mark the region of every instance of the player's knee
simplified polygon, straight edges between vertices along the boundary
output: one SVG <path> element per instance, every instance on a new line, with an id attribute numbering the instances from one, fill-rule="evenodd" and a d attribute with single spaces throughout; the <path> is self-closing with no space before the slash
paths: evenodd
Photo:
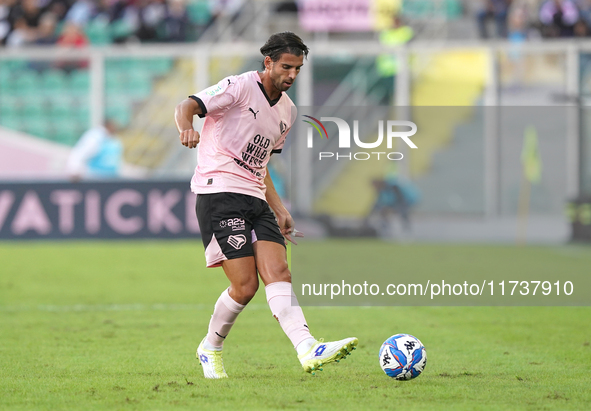
<path id="1" fill-rule="evenodd" d="M 237 302 L 244 305 L 248 303 L 252 299 L 256 293 L 258 289 L 259 285 L 258 279 L 239 285 L 241 286 L 236 287 L 236 292 Z"/>
<path id="2" fill-rule="evenodd" d="M 287 263 L 286 261 L 281 263 L 274 267 L 273 274 L 275 281 L 290 282 L 291 282 L 291 274 Z"/>
<path id="3" fill-rule="evenodd" d="M 250 283 L 245 287 L 244 294 L 245 298 L 248 298 L 249 301 L 253 298 L 256 293 L 258 289 L 259 285 L 258 278 L 257 281 L 254 281 Z"/>

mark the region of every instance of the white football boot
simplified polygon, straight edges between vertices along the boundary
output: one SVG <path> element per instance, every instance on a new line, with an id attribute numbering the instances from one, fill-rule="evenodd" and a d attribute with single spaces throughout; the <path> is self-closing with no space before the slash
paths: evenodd
<path id="1" fill-rule="evenodd" d="M 200 363 L 202 367 L 204 374 L 205 378 L 211 379 L 215 379 L 228 378 L 223 363 L 222 355 L 222 351 L 213 351 L 205 349 L 203 345 L 205 337 L 200 344 L 197 350 L 196 356 Z"/>
<path id="2" fill-rule="evenodd" d="M 358 339 L 353 337 L 333 342 L 324 342 L 323 339 L 318 340 L 306 353 L 298 356 L 303 368 L 306 372 L 314 374 L 317 371 L 322 371 L 322 365 L 334 362 L 338 362 L 343 359 L 353 351 L 358 343 Z"/>

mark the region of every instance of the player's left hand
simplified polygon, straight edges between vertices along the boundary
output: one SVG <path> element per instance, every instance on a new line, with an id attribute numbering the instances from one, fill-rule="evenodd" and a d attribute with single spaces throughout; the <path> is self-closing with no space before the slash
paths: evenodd
<path id="1" fill-rule="evenodd" d="M 297 245 L 297 242 L 291 237 L 304 237 L 304 234 L 296 229 L 295 230 L 295 226 L 290 233 L 284 234 L 285 238 L 287 239 L 295 245 Z"/>
<path id="2" fill-rule="evenodd" d="M 288 212 L 285 216 L 278 216 L 278 222 L 280 229 L 281 233 L 287 240 L 296 245 L 297 243 L 293 237 L 304 237 L 303 233 L 295 229 L 295 224 L 291 216 Z"/>

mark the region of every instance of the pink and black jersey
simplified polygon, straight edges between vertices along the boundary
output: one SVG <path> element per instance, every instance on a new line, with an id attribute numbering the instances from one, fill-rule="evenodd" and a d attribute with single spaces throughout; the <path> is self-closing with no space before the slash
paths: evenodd
<path id="1" fill-rule="evenodd" d="M 249 195 L 265 200 L 265 190 L 264 179 L 266 172 L 266 166 L 272 153 L 280 153 L 288 133 L 296 118 L 297 112 L 295 106 L 287 94 L 282 93 L 277 100 L 270 100 L 264 89 L 257 70 L 225 78 L 218 83 L 190 97 L 197 101 L 205 117 L 199 145 L 198 162 L 191 184 L 192 191 L 199 194 L 231 192 Z"/>

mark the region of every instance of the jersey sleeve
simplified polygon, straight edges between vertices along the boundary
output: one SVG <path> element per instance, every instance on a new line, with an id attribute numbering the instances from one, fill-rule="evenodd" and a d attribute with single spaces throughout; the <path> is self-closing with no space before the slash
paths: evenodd
<path id="1" fill-rule="evenodd" d="M 241 89 L 237 76 L 231 76 L 225 78 L 218 83 L 195 94 L 188 97 L 197 102 L 201 109 L 202 113 L 198 116 L 202 118 L 207 115 L 215 115 L 223 113 L 238 101 L 240 97 Z"/>

